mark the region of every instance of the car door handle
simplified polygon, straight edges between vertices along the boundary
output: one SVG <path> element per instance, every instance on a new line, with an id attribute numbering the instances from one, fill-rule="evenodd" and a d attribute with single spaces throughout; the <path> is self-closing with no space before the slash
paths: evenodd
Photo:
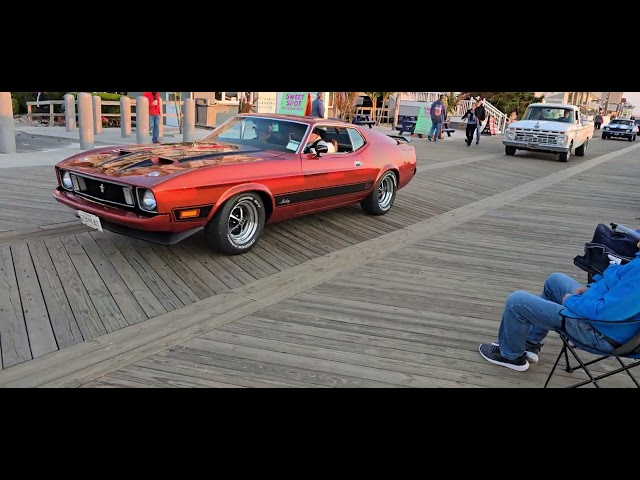
<path id="1" fill-rule="evenodd" d="M 363 162 L 359 161 L 355 161 L 357 162 L 354 162 L 354 165 L 357 167 L 359 167 L 363 165 Z"/>

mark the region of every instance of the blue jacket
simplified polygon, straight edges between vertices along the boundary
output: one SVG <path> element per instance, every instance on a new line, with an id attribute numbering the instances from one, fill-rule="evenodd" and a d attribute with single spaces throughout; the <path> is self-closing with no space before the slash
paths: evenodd
<path id="1" fill-rule="evenodd" d="M 311 115 L 312 117 L 316 117 L 323 118 L 324 116 L 324 111 L 325 109 L 324 104 L 321 98 L 317 98 L 312 102 Z"/>
<path id="2" fill-rule="evenodd" d="M 593 325 L 597 330 L 606 336 L 623 344 L 633 337 L 640 329 L 640 323 L 621 325 L 614 325 L 613 322 L 629 319 L 640 319 L 640 252 L 638 252 L 635 259 L 625 265 L 609 265 L 602 276 L 598 275 L 594 277 L 595 282 L 581 295 L 572 295 L 566 299 L 561 314 L 568 317 L 607 321 L 612 323 L 612 325 L 598 323 Z"/>
<path id="3" fill-rule="evenodd" d="M 439 99 L 432 103 L 430 111 L 431 121 L 434 122 L 439 122 L 441 123 L 445 121 L 447 117 L 447 108 L 442 100 Z M 439 106 L 440 115 L 436 115 L 437 110 Z"/>

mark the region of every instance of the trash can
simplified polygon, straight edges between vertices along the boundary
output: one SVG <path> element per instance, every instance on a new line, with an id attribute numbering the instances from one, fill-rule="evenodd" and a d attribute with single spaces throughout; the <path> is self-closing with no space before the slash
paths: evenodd
<path id="1" fill-rule="evenodd" d="M 196 104 L 196 125 L 201 126 L 212 127 L 216 125 L 216 112 L 214 106 L 209 103 L 209 99 L 203 98 L 195 98 Z"/>

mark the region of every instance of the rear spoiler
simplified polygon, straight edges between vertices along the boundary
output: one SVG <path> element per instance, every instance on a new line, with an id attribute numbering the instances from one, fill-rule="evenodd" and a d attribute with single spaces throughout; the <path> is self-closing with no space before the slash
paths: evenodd
<path id="1" fill-rule="evenodd" d="M 394 139 L 399 143 L 397 144 L 406 143 L 410 143 L 411 141 L 409 137 L 401 136 L 403 135 L 398 135 L 388 134 L 388 136 Z"/>

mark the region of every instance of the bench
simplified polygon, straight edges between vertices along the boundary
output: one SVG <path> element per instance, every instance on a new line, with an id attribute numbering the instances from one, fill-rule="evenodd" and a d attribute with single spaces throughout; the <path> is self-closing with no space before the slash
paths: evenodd
<path id="1" fill-rule="evenodd" d="M 408 120 L 404 119 L 402 123 L 395 127 L 397 131 L 398 129 L 399 135 L 401 135 L 405 132 L 412 134 L 414 133 L 415 127 L 417 123 L 417 121 L 413 120 Z"/>
<path id="2" fill-rule="evenodd" d="M 402 121 L 401 125 L 396 126 L 396 130 L 398 130 L 400 136 L 405 132 L 407 132 L 413 135 L 414 133 L 417 122 L 417 120 L 410 120 L 406 119 Z M 457 130 L 448 126 L 448 122 L 443 122 L 441 130 L 442 134 L 446 133 L 448 137 L 451 137 L 451 133 L 453 133 Z"/>
<path id="3" fill-rule="evenodd" d="M 352 123 L 358 125 L 367 125 L 371 129 L 373 125 L 377 124 L 376 123 L 375 121 L 370 120 L 368 115 L 355 115 L 353 118 Z"/>

